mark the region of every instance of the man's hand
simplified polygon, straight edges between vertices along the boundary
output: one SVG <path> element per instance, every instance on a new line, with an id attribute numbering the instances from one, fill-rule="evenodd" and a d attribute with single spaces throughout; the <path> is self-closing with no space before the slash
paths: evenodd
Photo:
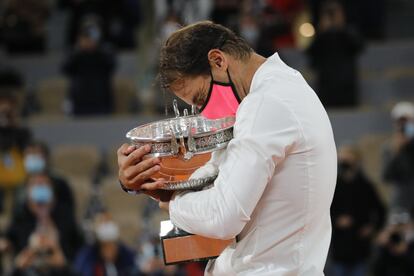
<path id="1" fill-rule="evenodd" d="M 167 211 L 169 211 L 169 200 L 168 202 L 164 202 L 160 201 L 159 203 L 159 207 L 164 210 Z"/>
<path id="2" fill-rule="evenodd" d="M 134 190 L 141 190 L 145 193 L 159 200 L 160 199 L 164 201 L 169 200 L 172 193 L 170 191 L 158 190 L 164 187 L 164 179 L 159 179 L 155 180 L 150 177 L 160 170 L 160 158 L 149 158 L 144 160 L 143 158 L 151 149 L 149 145 L 137 148 L 124 143 L 117 151 L 119 170 L 119 179 L 126 188 Z"/>
<path id="3" fill-rule="evenodd" d="M 373 225 L 368 224 L 360 228 L 359 233 L 360 237 L 363 238 L 368 238 L 372 237 L 375 231 L 375 229 Z"/>
<path id="4" fill-rule="evenodd" d="M 23 270 L 30 266 L 31 266 L 32 263 L 35 255 L 35 252 L 31 249 L 28 247 L 27 247 L 21 251 L 16 257 L 15 261 L 15 265 L 18 269 L 22 269 Z"/>
<path id="5" fill-rule="evenodd" d="M 353 218 L 349 215 L 344 214 L 340 216 L 336 219 L 336 224 L 337 228 L 342 229 L 349 229 L 353 224 Z"/>

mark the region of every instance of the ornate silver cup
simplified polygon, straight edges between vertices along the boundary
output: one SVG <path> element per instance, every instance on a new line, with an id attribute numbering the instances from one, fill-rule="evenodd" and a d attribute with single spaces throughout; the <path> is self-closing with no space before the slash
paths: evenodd
<path id="1" fill-rule="evenodd" d="M 210 176 L 205 178 L 188 180 L 191 174 L 209 160 L 212 152 L 218 150 L 225 148 L 229 142 L 233 137 L 233 126 L 235 122 L 235 117 L 227 117 L 215 120 L 210 120 L 198 115 L 188 115 L 184 116 L 162 120 L 139 126 L 129 131 L 126 136 L 133 144 L 139 147 L 146 145 L 151 145 L 151 151 L 143 158 L 158 157 L 161 159 L 161 171 L 152 177 L 157 178 L 163 178 L 167 180 L 166 190 L 199 189 L 212 183 L 216 176 Z"/>

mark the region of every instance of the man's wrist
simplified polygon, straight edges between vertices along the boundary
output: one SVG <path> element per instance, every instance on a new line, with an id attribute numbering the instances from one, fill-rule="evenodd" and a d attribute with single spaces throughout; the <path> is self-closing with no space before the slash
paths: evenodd
<path id="1" fill-rule="evenodd" d="M 119 180 L 120 188 L 121 186 L 122 190 L 129 194 L 134 195 L 140 194 L 142 192 L 139 190 L 130 189 L 126 187 L 125 187 L 121 181 L 122 180 Z"/>

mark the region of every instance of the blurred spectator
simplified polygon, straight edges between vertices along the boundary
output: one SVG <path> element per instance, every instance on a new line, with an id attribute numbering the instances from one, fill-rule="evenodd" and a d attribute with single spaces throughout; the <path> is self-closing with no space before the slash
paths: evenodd
<path id="1" fill-rule="evenodd" d="M 26 128 L 19 126 L 17 111 L 17 103 L 16 98 L 11 95 L 0 95 L 0 208 L 3 208 L 3 198 L 4 192 L 8 191 L 13 193 L 16 187 L 23 184 L 26 175 L 24 167 L 23 154 L 23 149 L 31 139 L 31 132 Z"/>
<path id="2" fill-rule="evenodd" d="M 29 244 L 19 253 L 15 259 L 14 269 L 11 276 L 35 276 L 58 275 L 65 276 L 74 275 L 72 273 L 59 243 L 58 235 L 53 228 L 38 230 L 30 235 L 29 240 Z"/>
<path id="3" fill-rule="evenodd" d="M 138 262 L 140 270 L 146 275 L 155 276 L 162 276 L 167 275 L 182 276 L 187 275 L 181 267 L 174 265 L 165 266 L 163 261 L 162 250 L 160 243 L 159 237 L 156 235 L 147 235 L 146 239 L 142 243 L 141 249 L 141 253 L 139 256 Z"/>
<path id="4" fill-rule="evenodd" d="M 50 9 L 50 1 L 44 0 L 9 0 L 6 5 L 5 11 L 0 20 L 0 32 L 7 51 L 10 53 L 20 53 L 43 52 L 45 49 L 46 25 Z"/>
<path id="5" fill-rule="evenodd" d="M 253 49 L 257 49 L 257 45 L 259 37 L 259 27 L 254 17 L 248 14 L 246 14 L 241 17 L 239 29 L 240 34 L 249 44 Z"/>
<path id="6" fill-rule="evenodd" d="M 56 174 L 51 167 L 50 162 L 50 154 L 48 146 L 44 143 L 39 141 L 31 141 L 26 147 L 24 151 L 24 166 L 27 174 L 33 174 L 44 173 L 48 175 L 51 181 L 52 188 L 55 199 L 55 207 L 63 210 L 69 216 L 74 217 L 75 213 L 73 193 L 67 181 L 62 177 Z M 17 208 L 23 208 L 25 202 L 20 202 L 20 204 L 16 202 Z"/>
<path id="7" fill-rule="evenodd" d="M 71 113 L 75 115 L 89 115 L 108 114 L 113 111 L 112 78 L 115 67 L 115 57 L 112 51 L 106 46 L 102 44 L 101 37 L 101 29 L 96 20 L 90 18 L 84 22 L 81 32 L 79 34 L 77 46 L 64 63 L 63 70 L 70 80 L 69 97 Z"/>
<path id="8" fill-rule="evenodd" d="M 161 32 L 160 30 L 161 37 L 161 41 L 165 41 L 171 34 L 179 29 L 181 24 L 179 17 L 172 11 L 171 11 L 166 17 L 164 21 L 161 26 Z"/>
<path id="9" fill-rule="evenodd" d="M 266 57 L 271 55 L 279 49 L 284 48 L 295 47 L 295 42 L 292 25 L 297 14 L 303 9 L 302 0 L 267 0 L 263 8 L 262 12 L 258 15 L 260 28 L 260 32 L 257 44 L 257 52 Z"/>
<path id="10" fill-rule="evenodd" d="M 275 49 L 286 48 L 295 46 L 295 40 L 293 32 L 293 24 L 295 19 L 297 15 L 303 8 L 303 0 L 267 0 L 269 5 L 277 14 L 277 32 L 274 36 L 273 41 Z"/>
<path id="11" fill-rule="evenodd" d="M 414 231 L 413 224 L 408 213 L 396 213 L 391 216 L 390 223 L 378 237 L 378 252 L 373 265 L 373 275 L 378 276 L 409 276 L 414 275 Z"/>
<path id="12" fill-rule="evenodd" d="M 23 79 L 21 74 L 9 65 L 7 64 L 0 63 L 0 86 L 1 94 L 3 94 L 6 92 L 2 92 L 10 88 L 18 88 L 18 89 L 23 87 Z"/>
<path id="13" fill-rule="evenodd" d="M 185 21 L 185 23 L 189 23 L 188 24 L 208 19 L 210 14 L 211 14 L 211 10 L 213 6 L 212 0 L 179 0 L 175 2 L 177 2 L 177 6 L 180 5 L 179 7 L 182 12 L 181 16 Z"/>
<path id="14" fill-rule="evenodd" d="M 136 275 L 140 274 L 135 265 L 135 256 L 134 252 L 122 243 L 119 239 L 119 228 L 108 213 L 101 213 L 96 216 L 95 223 L 95 228 L 96 242 L 89 246 L 83 247 L 77 255 L 74 265 L 75 270 L 79 275 L 86 276 L 95 276 Z"/>
<path id="15" fill-rule="evenodd" d="M 350 25 L 358 30 L 362 34 L 365 39 L 383 39 L 385 35 L 386 9 L 385 0 L 366 0 L 362 1 L 354 0 L 342 0 L 341 2 L 344 7 L 348 23 Z M 312 20 L 314 25 L 318 25 L 320 20 L 320 16 L 319 12 L 321 7 L 330 0 L 310 0 L 310 7 L 312 14 Z"/>
<path id="16" fill-rule="evenodd" d="M 357 105 L 358 98 L 357 83 L 358 85 L 357 62 L 357 58 L 362 50 L 363 44 L 361 39 L 358 34 L 349 28 L 346 23 L 346 18 L 343 8 L 339 2 L 335 1 L 329 1 L 322 7 L 318 31 L 313 41 L 307 51 L 311 62 L 311 66 L 315 69 L 317 76 L 316 91 L 323 104 L 327 107 L 349 107 Z"/>
<path id="17" fill-rule="evenodd" d="M 338 176 L 337 185 L 331 209 L 333 232 L 331 244 L 332 270 L 334 276 L 362 276 L 366 275 L 368 266 L 368 260 L 371 254 L 371 249 L 372 241 L 377 231 L 384 224 L 385 209 L 374 188 L 373 185 L 363 172 L 361 168 L 359 153 L 357 149 L 351 146 L 345 146 L 339 149 L 338 158 Z"/>
<path id="18" fill-rule="evenodd" d="M 241 5 L 239 0 L 214 0 L 214 3 L 212 11 L 211 16 L 212 21 L 218 24 L 220 24 L 232 29 L 237 29 L 238 16 L 239 16 Z"/>
<path id="19" fill-rule="evenodd" d="M 92 15 L 101 19 L 102 31 L 102 40 L 108 42 L 121 49 L 132 49 L 137 45 L 136 40 L 136 30 L 141 21 L 140 0 L 120 0 L 116 1 L 110 0 L 85 0 L 81 1 L 75 0 L 60 0 L 59 2 L 61 7 L 65 8 L 69 8 L 69 12 L 70 16 L 68 26 L 69 24 L 67 39 L 70 45 L 74 45 L 76 43 L 78 34 L 82 28 L 82 22 L 86 18 Z"/>
<path id="20" fill-rule="evenodd" d="M 63 210 L 56 207 L 56 197 L 53 192 L 51 179 L 44 173 L 38 173 L 29 175 L 25 188 L 26 201 L 23 208 L 14 214 L 6 236 L 15 252 L 20 254 L 29 245 L 30 237 L 35 233 L 45 233 L 46 236 L 51 237 L 50 233 L 55 233 L 58 240 L 56 242 L 63 251 L 65 258 L 71 261 L 82 242 L 82 238 L 79 232 L 75 219 Z"/>
<path id="21" fill-rule="evenodd" d="M 395 105 L 391 113 L 392 118 L 394 121 L 394 132 L 390 142 L 384 147 L 384 164 L 383 175 L 385 180 L 390 182 L 393 188 L 393 192 L 391 200 L 391 207 L 395 210 L 404 210 L 410 212 L 414 211 L 414 126 L 414 105 L 409 102 L 401 102 Z"/>

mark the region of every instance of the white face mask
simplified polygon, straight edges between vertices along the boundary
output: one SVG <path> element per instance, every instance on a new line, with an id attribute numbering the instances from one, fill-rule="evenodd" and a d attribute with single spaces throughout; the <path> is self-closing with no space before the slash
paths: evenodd
<path id="1" fill-rule="evenodd" d="M 101 223 L 97 226 L 96 233 L 97 239 L 100 241 L 115 241 L 118 239 L 119 235 L 119 228 L 114 222 L 110 221 L 102 223 Z"/>
<path id="2" fill-rule="evenodd" d="M 256 45 L 257 41 L 259 37 L 259 32 L 257 28 L 253 26 L 242 26 L 240 32 L 241 36 L 246 39 L 247 42 L 252 45 Z"/>
<path id="3" fill-rule="evenodd" d="M 44 158 L 39 155 L 35 154 L 29 154 L 25 156 L 24 161 L 25 170 L 29 173 L 37 173 L 42 172 L 44 171 L 46 167 L 46 163 L 44 159 Z"/>
<path id="4" fill-rule="evenodd" d="M 406 137 L 410 138 L 410 139 L 414 137 L 414 122 L 412 121 L 410 121 L 406 123 L 404 129 L 404 133 Z"/>

